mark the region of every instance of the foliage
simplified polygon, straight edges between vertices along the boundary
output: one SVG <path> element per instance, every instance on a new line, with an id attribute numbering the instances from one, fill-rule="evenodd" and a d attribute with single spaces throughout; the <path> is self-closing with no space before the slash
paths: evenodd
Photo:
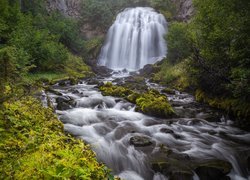
<path id="1" fill-rule="evenodd" d="M 229 97 L 216 97 L 210 94 L 205 93 L 205 92 L 200 89 L 197 89 L 195 93 L 196 100 L 202 102 L 207 103 L 211 106 L 217 108 L 225 110 L 229 115 L 234 115 L 238 118 L 235 119 L 237 120 L 236 124 L 241 128 L 248 130 L 250 130 L 250 122 L 248 117 L 250 117 L 250 103 L 245 101 L 241 99 Z"/>
<path id="2" fill-rule="evenodd" d="M 237 88 L 240 86 L 244 88 L 243 92 L 248 92 L 248 86 L 249 82 L 246 77 L 250 73 L 245 69 L 249 69 L 250 65 L 249 60 L 249 52 L 248 47 L 250 42 L 248 37 L 248 33 L 250 29 L 249 18 L 249 12 L 250 8 L 249 3 L 245 0 L 235 1 L 237 0 L 230 0 L 226 2 L 221 2 L 214 0 L 207 0 L 203 1 L 197 0 L 194 3 L 197 10 L 196 15 L 192 23 L 193 39 L 194 45 L 200 50 L 195 52 L 197 57 L 195 63 L 199 65 L 197 68 L 194 64 L 194 67 L 198 70 L 196 76 L 201 89 L 205 91 L 208 90 L 208 91 L 217 95 L 225 94 L 226 93 L 231 96 L 233 92 L 237 92 Z M 243 98 L 249 101 L 250 95 L 242 94 L 238 94 L 238 97 Z"/>
<path id="3" fill-rule="evenodd" d="M 112 21 L 113 16 L 114 17 L 108 3 L 104 1 L 96 0 L 86 0 L 82 2 L 82 8 L 81 6 L 82 11 L 81 15 L 83 19 L 83 22 L 92 24 L 95 28 L 98 27 L 102 27 L 106 29 L 109 27 Z"/>
<path id="4" fill-rule="evenodd" d="M 158 73 L 154 74 L 151 80 L 155 82 L 161 83 L 166 85 L 171 86 L 179 90 L 185 90 L 189 88 L 190 86 L 194 84 L 194 82 L 192 82 L 192 77 L 189 75 L 192 70 L 191 70 L 189 66 L 190 62 L 188 59 L 173 65 L 173 64 L 170 63 L 168 59 L 164 59 L 163 64 L 162 63 L 160 71 Z"/>
<path id="5" fill-rule="evenodd" d="M 81 141 L 64 134 L 62 123 L 56 118 L 51 109 L 43 108 L 41 104 L 36 100 L 30 97 L 27 97 L 20 100 L 7 102 L 4 105 L 4 111 L 1 111 L 0 115 L 2 120 L 0 122 L 0 161 L 1 165 L 0 170 L 0 178 L 3 179 L 7 178 L 14 179 L 65 179 L 105 179 L 108 175 L 107 169 L 96 161 L 95 154 L 90 149 L 90 148 Z"/>
<path id="6" fill-rule="evenodd" d="M 191 45 L 189 32 L 187 31 L 188 27 L 188 24 L 181 22 L 174 22 L 170 24 L 166 37 L 168 48 L 168 52 L 167 56 L 169 61 L 174 64 L 179 62 L 185 59 L 191 55 Z"/>
<path id="7" fill-rule="evenodd" d="M 72 51 L 79 54 L 80 53 L 84 53 L 84 42 L 83 38 L 80 34 L 80 28 L 78 23 L 75 19 L 69 18 L 68 18 L 64 16 L 58 12 L 51 12 L 49 16 L 44 16 L 43 14 L 39 14 L 35 17 L 34 21 L 34 25 L 40 29 L 48 29 L 50 33 L 54 34 L 58 37 L 58 41 L 63 44 Z"/>
<path id="8" fill-rule="evenodd" d="M 85 41 L 85 46 L 84 46 L 86 50 L 86 52 L 89 57 L 89 58 L 93 58 L 96 59 L 102 46 L 103 40 L 104 39 L 100 37 L 97 37 L 93 38 L 89 40 Z"/>
<path id="9" fill-rule="evenodd" d="M 175 3 L 174 3 L 170 0 L 149 0 L 150 6 L 151 6 L 156 9 L 160 11 L 160 13 L 164 15 L 169 21 L 173 19 L 176 14 L 176 7 Z"/>

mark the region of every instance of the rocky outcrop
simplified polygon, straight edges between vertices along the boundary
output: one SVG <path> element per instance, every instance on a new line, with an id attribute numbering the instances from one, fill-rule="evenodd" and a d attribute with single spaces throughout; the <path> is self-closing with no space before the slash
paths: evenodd
<path id="1" fill-rule="evenodd" d="M 176 6 L 177 13 L 176 18 L 178 20 L 183 21 L 187 21 L 191 18 L 194 13 L 194 8 L 192 2 L 192 0 L 173 0 L 173 2 Z"/>
<path id="2" fill-rule="evenodd" d="M 69 17 L 76 18 L 81 18 L 81 4 L 83 0 L 47 0 L 47 8 L 48 12 L 57 11 L 58 11 Z M 103 37 L 105 36 L 105 32 L 104 30 L 97 27 L 95 28 L 94 28 L 90 25 L 92 24 L 84 23 L 80 30 L 88 40 L 94 37 Z"/>
<path id="3" fill-rule="evenodd" d="M 80 16 L 80 8 L 81 0 L 51 0 L 47 0 L 47 10 L 50 12 L 56 10 L 57 10 L 61 12 L 65 15 L 76 18 L 79 18 Z"/>

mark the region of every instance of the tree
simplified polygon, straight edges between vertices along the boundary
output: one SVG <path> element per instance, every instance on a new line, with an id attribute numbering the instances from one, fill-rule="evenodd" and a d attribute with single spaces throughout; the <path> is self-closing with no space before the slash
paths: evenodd
<path id="1" fill-rule="evenodd" d="M 250 28 L 250 24 L 249 20 L 250 14 L 250 3 L 246 0 L 230 0 L 226 1 L 208 0 L 195 0 L 194 3 L 196 11 L 196 14 L 192 23 L 192 34 L 194 45 L 198 51 L 195 51 L 198 58 L 193 58 L 200 61 L 195 61 L 193 64 L 197 71 L 196 76 L 201 88 L 205 91 L 219 95 L 226 94 L 231 96 L 235 96 L 236 89 L 239 87 L 246 89 L 242 92 L 248 92 L 249 86 L 249 82 L 246 78 L 249 74 L 250 63 L 249 59 L 250 55 L 248 47 L 250 46 L 249 36 Z M 238 99 L 239 98 L 247 95 L 245 94 L 237 94 Z M 244 99 L 249 99 L 249 93 L 247 98 Z"/>
<path id="2" fill-rule="evenodd" d="M 168 48 L 168 52 L 167 56 L 168 60 L 172 63 L 177 63 L 191 55 L 191 43 L 189 38 L 190 35 L 188 30 L 188 24 L 179 22 L 175 22 L 170 24 L 166 37 Z"/>

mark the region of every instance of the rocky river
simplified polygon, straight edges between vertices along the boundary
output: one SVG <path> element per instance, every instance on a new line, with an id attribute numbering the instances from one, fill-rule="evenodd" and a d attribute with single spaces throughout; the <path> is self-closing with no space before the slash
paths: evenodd
<path id="1" fill-rule="evenodd" d="M 111 76 L 106 78 L 97 76 L 96 80 L 86 79 L 81 81 L 75 85 L 71 85 L 66 82 L 56 84 L 52 86 L 53 90 L 44 95 L 44 104 L 49 99 L 55 108 L 59 118 L 64 124 L 65 131 L 82 140 L 91 145 L 96 154 L 99 161 L 105 164 L 111 169 L 113 174 L 118 176 L 122 179 L 131 180 L 142 180 L 187 179 L 202 180 L 229 179 L 242 180 L 250 178 L 249 166 L 250 162 L 250 134 L 233 126 L 233 121 L 229 120 L 226 115 L 205 105 L 196 102 L 192 95 L 174 90 L 170 92 L 161 92 L 165 87 L 149 82 L 146 78 L 144 85 L 146 88 L 155 89 L 167 96 L 176 113 L 176 117 L 168 118 L 158 118 L 135 111 L 135 105 L 119 97 L 103 96 L 98 88 L 98 84 L 108 82 L 125 82 L 129 77 L 129 73 L 115 73 Z"/>

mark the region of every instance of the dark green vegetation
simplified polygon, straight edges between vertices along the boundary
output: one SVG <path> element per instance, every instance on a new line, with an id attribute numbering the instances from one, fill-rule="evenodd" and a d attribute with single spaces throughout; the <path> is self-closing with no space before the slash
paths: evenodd
<path id="1" fill-rule="evenodd" d="M 151 6 L 155 8 L 171 21 L 166 39 L 168 43 L 168 56 L 161 65 L 157 65 L 161 70 L 152 77 L 153 80 L 181 90 L 192 90 L 196 95 L 197 100 L 208 103 L 212 106 L 223 109 L 238 119 L 238 124 L 243 128 L 250 130 L 250 62 L 249 58 L 250 6 L 248 0 L 230 0 L 226 1 L 208 0 L 194 0 L 196 14 L 188 23 L 174 22 L 177 11 L 176 5 L 167 0 L 84 0 L 82 4 L 81 19 L 78 20 L 63 16 L 60 12 L 46 12 L 44 1 L 14 0 L 0 0 L 0 165 L 0 179 L 25 179 L 107 179 L 109 172 L 105 167 L 97 162 L 94 153 L 83 142 L 64 134 L 62 125 L 57 119 L 50 108 L 43 108 L 39 102 L 29 96 L 42 87 L 43 81 L 49 84 L 61 79 L 71 79 L 74 83 L 76 79 L 90 74 L 90 68 L 83 62 L 88 58 L 96 58 L 104 38 L 98 37 L 88 40 L 80 33 L 80 29 L 84 23 L 89 23 L 94 27 L 105 32 L 112 23 L 117 13 L 126 7 L 137 6 Z M 146 91 L 140 94 L 129 88 L 107 84 L 101 87 L 103 94 L 122 97 L 137 105 L 137 111 L 141 111 L 149 115 L 156 115 L 160 117 L 171 117 L 174 113 L 166 97 L 153 90 Z M 215 166 L 211 163 L 200 168 Z M 161 169 L 168 165 L 161 164 Z M 169 89 L 164 90 L 169 93 Z"/>
<path id="2" fill-rule="evenodd" d="M 41 103 L 31 97 L 27 97 L 16 101 L 12 101 L 4 103 L 5 112 L 1 111 L 0 116 L 1 119 L 0 124 L 0 178 L 3 179 L 7 178 L 12 179 L 66 179 L 106 179 L 109 173 L 107 169 L 96 161 L 95 154 L 90 149 L 88 145 L 86 145 L 81 141 L 74 138 L 69 135 L 65 135 L 63 131 L 63 124 L 57 119 L 52 110 L 42 107 Z"/>
<path id="3" fill-rule="evenodd" d="M 0 179 L 91 179 L 104 179 L 113 178 L 105 166 L 97 162 L 95 155 L 85 143 L 63 133 L 63 125 L 56 117 L 50 108 L 43 108 L 40 102 L 29 96 L 42 88 L 42 82 L 51 83 L 61 79 L 69 79 L 73 82 L 76 78 L 83 77 L 90 74 L 90 69 L 84 62 L 83 57 L 86 53 L 86 44 L 78 31 L 78 22 L 72 19 L 64 17 L 58 12 L 53 12 L 48 14 L 42 1 L 17 1 L 1 0 L 0 5 L 0 119 Z M 19 2 L 23 2 L 22 7 L 20 6 Z"/>
<path id="4" fill-rule="evenodd" d="M 197 0 L 193 1 L 196 13 L 189 23 L 177 22 L 170 22 L 169 31 L 166 37 L 168 44 L 168 54 L 166 59 L 161 67 L 161 71 L 153 76 L 153 80 L 163 83 L 169 84 L 176 88 L 185 89 L 196 91 L 197 95 L 197 100 L 208 103 L 212 106 L 226 110 L 231 115 L 235 117 L 243 128 L 250 129 L 250 76 L 250 65 L 249 61 L 250 53 L 249 48 L 250 44 L 249 37 L 250 26 L 249 19 L 250 5 L 248 1 L 244 0 L 237 1 L 233 0 L 225 2 L 213 0 Z"/>
<path id="5" fill-rule="evenodd" d="M 90 71 L 89 69 L 85 64 L 82 57 L 74 55 L 75 51 L 79 55 L 84 54 L 84 43 L 78 30 L 78 24 L 75 20 L 64 17 L 60 13 L 54 12 L 49 15 L 46 11 L 42 0 L 35 3 L 30 4 L 25 1 L 21 8 L 19 1 L 14 1 L 2 0 L 0 3 L 0 61 L 1 65 L 0 70 L 0 88 L 1 92 L 5 92 L 9 87 L 11 91 L 20 84 L 19 88 L 24 85 L 25 86 L 30 83 L 30 77 L 42 74 L 63 74 L 63 76 L 75 77 L 82 76 Z M 0 94 L 0 102 L 2 103 L 5 98 L 3 93 Z"/>
<path id="6" fill-rule="evenodd" d="M 137 111 L 140 111 L 148 115 L 160 117 L 170 117 L 174 115 L 174 111 L 168 101 L 166 97 L 155 90 L 149 90 L 145 92 L 141 93 L 134 91 L 131 90 L 125 87 L 112 85 L 112 83 L 107 82 L 109 83 L 107 83 L 100 87 L 100 89 L 104 95 L 109 96 L 122 97 L 133 103 L 135 103 L 137 107 L 136 108 Z"/>

